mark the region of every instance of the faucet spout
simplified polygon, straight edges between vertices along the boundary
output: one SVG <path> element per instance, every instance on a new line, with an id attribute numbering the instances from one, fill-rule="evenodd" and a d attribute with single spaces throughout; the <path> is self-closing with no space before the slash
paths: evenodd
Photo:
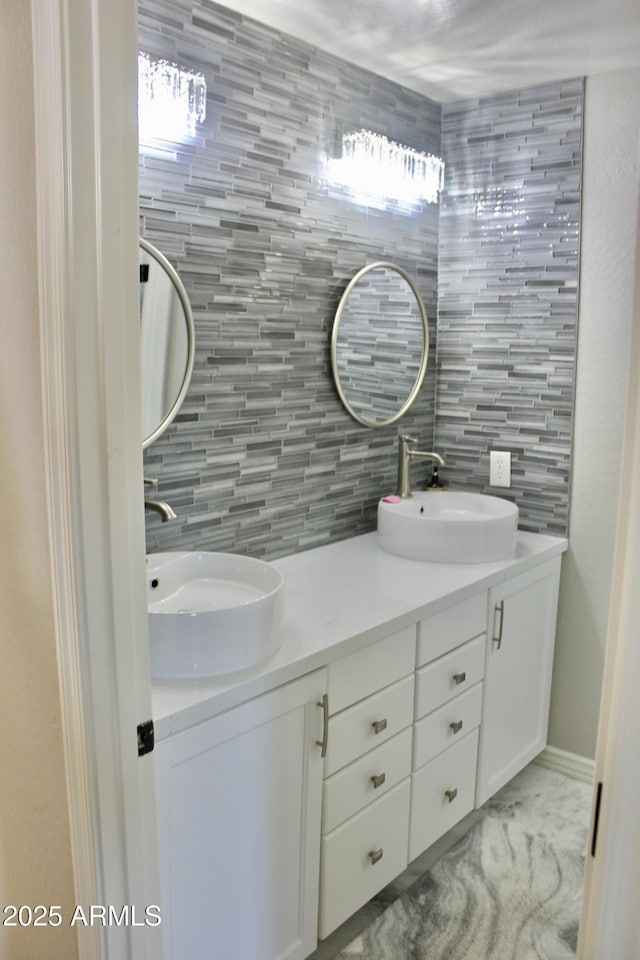
<path id="1" fill-rule="evenodd" d="M 397 495 L 403 499 L 412 497 L 410 468 L 412 460 L 430 460 L 441 466 L 446 466 L 444 458 L 439 454 L 435 452 L 417 450 L 412 447 L 418 440 L 410 435 L 400 435 L 399 440 L 398 473 Z"/>
<path id="2" fill-rule="evenodd" d="M 177 519 L 177 515 L 176 514 L 169 504 L 164 501 L 156 500 L 145 498 L 144 502 L 146 510 L 152 510 L 160 515 L 163 523 Z"/>

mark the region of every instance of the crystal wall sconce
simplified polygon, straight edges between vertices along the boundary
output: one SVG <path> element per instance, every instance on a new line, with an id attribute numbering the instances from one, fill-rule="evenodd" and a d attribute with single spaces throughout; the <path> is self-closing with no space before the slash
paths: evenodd
<path id="1" fill-rule="evenodd" d="M 206 83 L 204 75 L 185 68 L 164 59 L 153 59 L 145 53 L 138 53 L 138 100 L 139 138 L 142 143 L 154 140 L 166 140 L 179 141 L 195 136 L 197 125 L 204 121 L 206 112 Z"/>
<path id="2" fill-rule="evenodd" d="M 342 138 L 342 157 L 329 163 L 333 180 L 349 187 L 358 193 L 384 197 L 409 202 L 425 201 L 429 203 L 436 203 L 444 184 L 444 161 L 438 157 L 418 151 L 390 140 L 386 137 L 366 130 L 344 134 Z"/>

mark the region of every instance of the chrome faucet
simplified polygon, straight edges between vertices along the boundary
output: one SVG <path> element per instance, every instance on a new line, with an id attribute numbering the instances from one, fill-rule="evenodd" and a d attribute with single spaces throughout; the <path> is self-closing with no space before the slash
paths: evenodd
<path id="1" fill-rule="evenodd" d="M 151 510 L 158 513 L 161 517 L 163 523 L 177 519 L 177 515 L 169 504 L 164 501 L 156 500 L 144 497 L 145 510 Z M 149 485 L 155 488 L 158 483 L 157 479 L 146 479 L 145 477 L 144 482 L 145 486 Z"/>
<path id="2" fill-rule="evenodd" d="M 417 439 L 409 435 L 404 434 L 399 436 L 398 475 L 397 494 L 401 499 L 411 498 L 411 460 L 430 460 L 441 466 L 446 466 L 444 458 L 437 453 L 417 450 L 413 449 L 413 444 L 417 443 Z"/>
<path id="3" fill-rule="evenodd" d="M 144 502 L 146 510 L 151 510 L 160 514 L 163 523 L 177 519 L 177 516 L 169 504 L 164 501 L 154 500 L 147 498 L 145 498 Z"/>

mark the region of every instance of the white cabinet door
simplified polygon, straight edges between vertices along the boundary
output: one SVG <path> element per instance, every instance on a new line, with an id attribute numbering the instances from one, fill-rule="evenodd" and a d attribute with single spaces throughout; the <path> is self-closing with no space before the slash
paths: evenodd
<path id="1" fill-rule="evenodd" d="M 157 744 L 155 756 L 156 766 L 164 960 L 301 960 L 316 948 L 322 773 L 321 749 L 315 742 L 322 739 L 323 711 L 317 706 L 326 690 L 326 670 L 320 670 Z"/>
<path id="2" fill-rule="evenodd" d="M 481 805 L 538 754 L 546 745 L 560 568 L 559 557 L 510 579 L 490 591 L 489 617 L 483 709 L 478 764 L 476 804 Z"/>

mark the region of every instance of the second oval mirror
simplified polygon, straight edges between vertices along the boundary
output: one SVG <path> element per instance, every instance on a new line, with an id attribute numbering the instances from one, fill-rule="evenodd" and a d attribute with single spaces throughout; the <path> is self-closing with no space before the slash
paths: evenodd
<path id="1" fill-rule="evenodd" d="M 424 379 L 428 357 L 428 322 L 425 308 L 419 293 L 409 275 L 401 268 L 389 262 L 376 262 L 365 267 L 354 276 L 343 293 L 335 317 L 332 335 L 331 354 L 332 369 L 337 389 L 344 406 L 357 421 L 366 426 L 381 427 L 393 423 L 407 411 L 415 399 Z"/>
<path id="2" fill-rule="evenodd" d="M 140 298 L 143 449 L 162 434 L 173 420 L 183 401 L 192 373 L 195 351 L 195 339 L 193 318 L 187 294 L 178 274 L 169 262 L 151 243 L 140 238 Z"/>

